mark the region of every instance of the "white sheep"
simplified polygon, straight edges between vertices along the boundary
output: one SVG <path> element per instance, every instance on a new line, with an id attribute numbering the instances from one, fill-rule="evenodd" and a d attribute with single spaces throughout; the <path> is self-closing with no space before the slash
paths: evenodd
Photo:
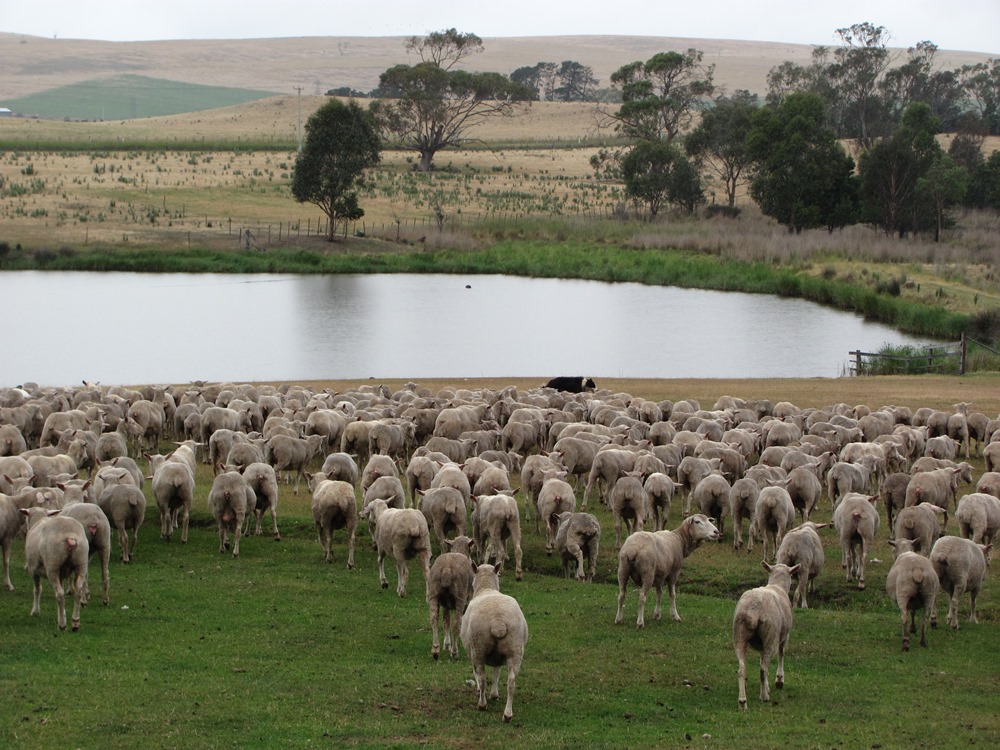
<path id="1" fill-rule="evenodd" d="M 26 570 L 34 583 L 33 607 L 30 614 L 37 617 L 40 613 L 40 601 L 43 575 L 48 579 L 54 589 L 57 606 L 57 625 L 63 631 L 66 627 L 65 598 L 64 581 L 71 581 L 74 601 L 71 623 L 74 632 L 80 628 L 80 610 L 85 594 L 89 560 L 89 548 L 85 530 L 77 519 L 60 517 L 60 511 L 37 508 L 21 509 L 27 520 L 27 535 L 25 541 Z"/>
<path id="2" fill-rule="evenodd" d="M 640 586 L 637 628 L 644 628 L 644 612 L 646 599 L 652 586 L 656 591 L 656 605 L 653 619 L 660 619 L 662 608 L 662 590 L 665 582 L 668 586 L 671 618 L 676 621 L 681 620 L 676 607 L 676 585 L 684 559 L 706 540 L 718 541 L 719 531 L 711 521 L 701 513 L 687 517 L 674 531 L 636 532 L 627 538 L 619 551 L 618 582 L 619 588 L 618 603 L 615 624 L 623 623 L 623 607 L 629 580 Z"/>
<path id="3" fill-rule="evenodd" d="M 97 499 L 97 504 L 106 515 L 111 525 L 117 530 L 121 551 L 122 562 L 129 563 L 134 555 L 137 542 L 138 531 L 144 519 L 146 504 L 145 496 L 139 488 L 131 484 L 119 484 L 117 485 L 107 485 Z M 131 530 L 131 542 L 128 535 Z"/>
<path id="4" fill-rule="evenodd" d="M 916 505 L 905 507 L 898 512 L 894 526 L 894 539 L 909 540 L 913 542 L 913 550 L 925 557 L 929 556 L 932 545 L 941 534 L 941 526 L 937 517 L 944 514 L 944 510 L 932 503 L 923 502 Z"/>
<path id="5" fill-rule="evenodd" d="M 971 539 L 978 544 L 990 544 L 1000 527 L 1000 501 L 993 495 L 981 492 L 977 492 L 963 496 L 959 501 L 955 516 L 960 528 L 960 536 Z"/>
<path id="6" fill-rule="evenodd" d="M 562 561 L 568 579 L 572 568 L 576 562 L 576 579 L 580 581 L 592 581 L 596 569 L 601 533 L 600 523 L 596 517 L 590 513 L 566 511 L 558 515 L 559 523 L 555 538 L 555 547 Z M 585 559 L 587 564 L 585 571 Z"/>
<path id="7" fill-rule="evenodd" d="M 2 551 L 4 586 L 10 591 L 15 590 L 9 575 L 10 554 L 14 539 L 18 536 L 22 526 L 22 520 L 18 507 L 12 499 L 5 494 L 0 494 L 0 547 Z"/>
<path id="8" fill-rule="evenodd" d="M 755 480 L 749 477 L 742 477 L 733 483 L 730 491 L 729 500 L 730 514 L 733 520 L 734 528 L 734 549 L 740 549 L 743 544 L 743 519 L 748 520 L 748 526 L 752 526 L 755 515 L 756 504 L 760 493 L 760 487 Z M 753 551 L 753 534 L 748 534 L 748 541 L 747 552 Z"/>
<path id="9" fill-rule="evenodd" d="M 425 579 L 425 587 L 429 576 L 431 545 L 429 531 L 426 520 L 420 510 L 409 508 L 404 509 L 390 508 L 383 499 L 375 499 L 361 511 L 361 517 L 367 520 L 374 525 L 374 538 L 376 542 L 380 584 L 383 589 L 388 588 L 384 567 L 385 557 L 391 554 L 396 562 L 398 578 L 397 593 L 399 597 L 405 597 L 408 578 L 407 559 L 418 557 Z"/>
<path id="10" fill-rule="evenodd" d="M 813 593 L 815 578 L 821 573 L 825 560 L 822 543 L 817 531 L 831 525 L 827 523 L 818 524 L 810 521 L 805 521 L 799 526 L 787 532 L 783 538 L 776 554 L 776 562 L 798 568 L 797 585 L 793 598 L 793 604 L 804 609 L 808 608 L 807 593 Z"/>
<path id="11" fill-rule="evenodd" d="M 265 513 L 269 513 L 272 521 L 272 535 L 275 541 L 281 540 L 277 522 L 277 509 L 279 497 L 279 492 L 276 472 L 270 465 L 262 462 L 254 462 L 245 466 L 241 471 L 245 480 L 255 495 L 255 505 L 247 510 L 245 535 L 250 535 L 250 520 L 256 520 L 252 531 L 254 535 L 262 535 L 262 520 Z"/>
<path id="12" fill-rule="evenodd" d="M 769 559 L 769 547 L 775 554 L 784 535 L 794 522 L 795 512 L 789 493 L 783 486 L 769 486 L 761 489 L 754 510 L 754 515 L 749 532 L 751 538 L 755 537 L 763 542 L 763 559 Z"/>
<path id="13" fill-rule="evenodd" d="M 239 547 L 243 524 L 247 513 L 256 507 L 256 499 L 254 493 L 242 475 L 235 471 L 225 471 L 215 477 L 207 499 L 209 509 L 217 524 L 220 543 L 220 554 L 229 548 L 229 533 L 233 533 L 233 558 L 239 557 Z"/>
<path id="14" fill-rule="evenodd" d="M 308 486 L 312 492 L 311 510 L 318 533 L 318 538 L 324 552 L 324 560 L 328 563 L 332 562 L 331 546 L 334 530 L 345 528 L 348 535 L 348 552 L 347 567 L 351 570 L 354 566 L 355 535 L 357 519 L 356 497 L 353 484 L 347 481 L 327 479 L 323 472 L 307 475 Z"/>
<path id="15" fill-rule="evenodd" d="M 649 503 L 650 520 L 652 521 L 652 530 L 656 531 L 666 528 L 674 494 L 679 485 L 665 472 L 655 472 L 648 475 L 643 485 L 647 495 Z"/>
<path id="16" fill-rule="evenodd" d="M 458 655 L 458 642 L 463 616 L 473 592 L 473 582 L 477 566 L 473 563 L 471 553 L 475 542 L 467 536 L 459 535 L 453 540 L 442 540 L 443 547 L 448 550 L 437 557 L 431 566 L 427 586 L 427 598 L 432 635 L 432 656 L 436 661 L 440 655 L 439 632 L 439 615 L 443 610 L 444 628 L 444 648 L 455 659 Z"/>
<path id="17" fill-rule="evenodd" d="M 930 560 L 926 557 L 915 552 L 913 541 L 908 539 L 897 539 L 888 541 L 893 546 L 895 559 L 886 579 L 886 591 L 889 597 L 895 601 L 901 612 L 902 624 L 902 651 L 908 651 L 910 644 L 910 633 L 916 632 L 916 609 L 923 609 L 920 631 L 920 646 L 926 647 L 926 627 L 929 616 L 936 627 L 936 599 L 939 588 L 938 577 Z"/>
<path id="18" fill-rule="evenodd" d="M 480 552 L 480 561 L 500 563 L 509 559 L 506 547 L 507 539 L 511 541 L 514 550 L 515 570 L 515 580 L 521 580 L 523 575 L 522 564 L 521 531 L 518 507 L 514 497 L 504 493 L 473 498 L 475 506 L 472 513 L 472 521 L 473 537 Z"/>
<path id="19" fill-rule="evenodd" d="M 762 565 L 769 575 L 767 585 L 744 591 L 737 604 L 733 621 L 733 642 L 738 661 L 738 699 L 741 710 L 747 710 L 746 685 L 746 653 L 748 645 L 760 651 L 760 700 L 767 703 L 770 699 L 768 673 L 771 660 L 777 655 L 776 688 L 781 690 L 784 685 L 784 653 L 793 623 L 792 607 L 788 594 L 792 578 L 797 572 L 797 566 L 790 567 L 779 563 L 772 566 L 765 561 Z"/>
<path id="20" fill-rule="evenodd" d="M 503 722 L 510 722 L 513 716 L 513 697 L 528 635 L 528 626 L 520 607 L 515 599 L 499 592 L 499 579 L 502 567 L 485 564 L 478 567 L 474 578 L 473 593 L 462 622 L 461 637 L 463 645 L 471 659 L 478 695 L 478 708 L 485 711 L 487 704 L 487 687 L 485 667 L 490 666 L 494 669 L 490 698 L 499 699 L 499 671 L 501 666 L 507 666 L 507 699 L 503 714 Z"/>
<path id="21" fill-rule="evenodd" d="M 421 499 L 419 509 L 426 519 L 429 527 L 433 528 L 439 544 L 439 548 L 443 549 L 446 539 L 464 535 L 466 531 L 467 515 L 466 505 L 460 491 L 452 487 L 438 487 L 426 491 L 418 490 L 418 495 Z"/>
<path id="22" fill-rule="evenodd" d="M 609 503 L 615 523 L 615 549 L 621 548 L 622 528 L 624 524 L 626 537 L 635 531 L 642 531 L 645 522 L 649 515 L 649 500 L 644 488 L 640 473 L 636 471 L 629 471 L 620 477 L 614 484 L 610 491 Z"/>
<path id="23" fill-rule="evenodd" d="M 274 436 L 267 441 L 265 452 L 265 461 L 274 467 L 276 473 L 280 476 L 282 471 L 287 471 L 286 484 L 290 479 L 290 474 L 294 472 L 295 478 L 293 494 L 298 494 L 299 484 L 313 457 L 321 451 L 325 444 L 325 436 L 316 434 L 303 439 L 281 434 Z"/>
<path id="24" fill-rule="evenodd" d="M 977 597 L 991 559 L 992 545 L 980 545 L 970 540 L 955 536 L 943 536 L 935 542 L 931 550 L 930 558 L 943 590 L 950 594 L 950 602 L 948 618 L 949 625 L 955 629 L 959 629 L 958 610 L 959 601 L 965 591 L 969 592 L 971 600 L 969 622 L 977 623 L 976 607 Z"/>
<path id="25" fill-rule="evenodd" d="M 194 473 L 186 461 L 172 461 L 166 460 L 161 462 L 153 472 L 151 479 L 151 488 L 160 513 L 161 529 L 161 539 L 169 541 L 175 526 L 174 519 L 179 517 L 181 522 L 181 541 L 186 544 L 187 540 L 191 506 L 193 502 L 195 486 Z"/>
<path id="26" fill-rule="evenodd" d="M 879 525 L 879 516 L 876 505 L 879 496 L 868 496 L 858 493 L 848 492 L 834 510 L 833 523 L 839 533 L 843 552 L 841 567 L 846 569 L 847 582 L 857 579 L 859 589 L 865 589 L 865 571 L 866 561 Z"/>
<path id="27" fill-rule="evenodd" d="M 557 528 L 559 524 L 558 517 L 562 512 L 574 512 L 576 507 L 576 500 L 573 487 L 564 480 L 568 475 L 565 470 L 552 469 L 544 472 L 542 486 L 538 496 L 538 516 L 544 521 L 546 534 L 546 554 L 551 555 L 555 545 L 555 539 Z M 496 494 L 498 490 L 488 494 Z"/>
<path id="28" fill-rule="evenodd" d="M 61 515 L 68 518 L 73 518 L 80 522 L 85 531 L 89 548 L 89 556 L 98 555 L 101 566 L 102 584 L 102 604 L 107 605 L 109 601 L 109 566 L 111 550 L 111 528 L 108 520 L 104 513 L 97 505 L 86 502 L 74 502 L 63 507 Z M 89 600 L 89 583 L 85 580 L 83 604 Z"/>

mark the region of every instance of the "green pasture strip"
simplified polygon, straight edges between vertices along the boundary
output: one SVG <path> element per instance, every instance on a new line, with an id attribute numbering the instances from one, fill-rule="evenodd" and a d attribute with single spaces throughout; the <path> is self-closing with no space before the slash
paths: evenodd
<path id="1" fill-rule="evenodd" d="M 89 80 L 2 102 L 4 106 L 16 112 L 43 117 L 53 117 L 94 120 L 133 120 L 141 118 L 181 114 L 241 104 L 273 96 L 274 92 L 195 84 L 128 74 L 106 78 Z"/>
<path id="2" fill-rule="evenodd" d="M 790 268 L 761 262 L 751 263 L 684 251 L 643 250 L 568 241 L 563 243 L 527 241 L 502 241 L 484 250 L 468 251 L 449 250 L 397 253 L 340 253 L 288 248 L 256 252 L 110 250 L 99 248 L 45 254 L 10 252 L 0 259 L 0 270 L 29 269 L 99 271 L 251 273 L 414 273 L 503 274 L 548 278 L 570 278 L 746 292 L 801 298 L 856 313 L 915 335 L 954 340 L 969 323 L 969 317 L 841 281 L 807 275 Z"/>

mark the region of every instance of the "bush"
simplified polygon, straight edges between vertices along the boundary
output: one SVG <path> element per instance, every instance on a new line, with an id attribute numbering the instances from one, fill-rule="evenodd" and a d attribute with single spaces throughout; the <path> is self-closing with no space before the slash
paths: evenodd
<path id="1" fill-rule="evenodd" d="M 725 204 L 713 204 L 706 207 L 704 212 L 706 218 L 714 218 L 719 217 L 731 219 L 735 219 L 740 216 L 742 209 L 738 207 Z"/>

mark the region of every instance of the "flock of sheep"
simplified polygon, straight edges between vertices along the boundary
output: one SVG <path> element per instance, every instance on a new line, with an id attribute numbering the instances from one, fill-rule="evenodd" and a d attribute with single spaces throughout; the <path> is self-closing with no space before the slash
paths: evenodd
<path id="1" fill-rule="evenodd" d="M 783 658 L 795 606 L 805 608 L 825 561 L 819 531 L 830 525 L 809 520 L 826 491 L 848 579 L 864 589 L 866 561 L 884 512 L 896 558 L 886 578 L 886 592 L 900 607 L 904 651 L 921 610 L 920 645 L 926 646 L 926 621 L 936 627 L 936 598 L 941 590 L 950 595 L 948 625 L 958 629 L 958 603 L 968 591 L 973 622 L 1000 515 L 1000 423 L 959 403 L 952 411 L 886 406 L 876 410 L 839 404 L 820 409 L 722 396 L 709 410 L 692 400 L 654 402 L 611 391 L 570 392 L 556 389 L 430 392 L 411 383 L 395 393 L 380 385 L 338 393 L 303 388 L 216 384 L 135 390 L 86 384 L 77 389 L 41 389 L 36 386 L 0 389 L 0 526 L 5 586 L 12 591 L 9 570 L 12 541 L 25 532 L 26 567 L 34 583 L 33 615 L 38 615 L 43 578 L 55 589 L 58 627 L 66 628 L 65 594 L 72 591 L 74 631 L 89 595 L 88 564 L 93 555 L 101 562 L 103 603 L 108 603 L 108 568 L 114 528 L 123 562 L 131 558 L 146 510 L 145 481 L 159 513 L 161 538 L 187 537 L 199 459 L 211 465 L 214 477 L 207 501 L 218 529 L 220 551 L 239 556 L 241 535 L 261 532 L 266 515 L 278 540 L 277 504 L 282 478 L 296 495 L 304 478 L 312 495 L 312 512 L 325 561 L 334 560 L 334 540 L 342 529 L 347 537 L 346 567 L 353 568 L 358 519 L 366 521 L 377 554 L 380 585 L 387 589 L 386 558 L 396 563 L 398 596 L 406 596 L 410 560 L 418 560 L 425 583 L 435 660 L 440 655 L 439 616 L 444 616 L 444 649 L 455 658 L 460 639 L 472 662 L 481 710 L 487 703 L 486 665 L 494 668 L 490 697 L 497 698 L 500 667 L 507 667 L 506 722 L 512 718 L 514 688 L 529 631 L 518 601 L 498 590 L 502 570 L 522 578 L 521 522 L 531 523 L 562 562 L 567 576 L 586 582 L 595 576 L 602 528 L 587 504 L 596 496 L 614 518 L 619 593 L 615 623 L 622 623 L 628 585 L 639 587 L 637 627 L 644 627 L 645 599 L 655 590 L 654 618 L 660 619 L 664 586 L 668 589 L 671 618 L 680 621 L 675 592 L 683 560 L 706 542 L 719 541 L 730 517 L 734 548 L 762 546 L 768 584 L 743 593 L 733 616 L 733 643 L 738 658 L 739 705 L 746 709 L 745 664 L 747 646 L 760 651 L 760 700 L 769 701 L 768 665 L 777 658 L 776 687 L 784 686 Z M 969 456 L 984 457 L 986 470 L 971 493 L 958 494 L 973 478 Z M 676 498 L 684 518 L 674 530 L 664 528 Z M 176 445 L 167 455 L 157 451 L 165 439 Z M 955 535 L 946 534 L 953 505 Z"/>

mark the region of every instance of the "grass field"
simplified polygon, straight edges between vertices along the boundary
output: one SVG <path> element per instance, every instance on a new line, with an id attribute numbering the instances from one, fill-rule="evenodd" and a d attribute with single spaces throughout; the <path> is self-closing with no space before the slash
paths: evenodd
<path id="1" fill-rule="evenodd" d="M 748 671 L 749 711 L 738 711 L 730 626 L 735 601 L 744 589 L 764 583 L 759 553 L 733 552 L 731 523 L 726 524 L 723 543 L 700 547 L 685 561 L 677 600 L 682 622 L 653 621 L 650 600 L 645 630 L 635 630 L 637 592 L 630 586 L 625 605 L 625 625 L 613 624 L 617 594 L 613 527 L 606 507 L 591 503 L 604 528 L 597 579 L 590 585 L 566 580 L 531 522 L 524 523 L 525 580 L 504 576 L 500 588 L 519 600 L 529 625 L 530 638 L 516 693 L 512 725 L 500 723 L 501 703 L 477 712 L 468 659 L 432 661 L 422 575 L 412 566 L 407 598 L 395 597 L 395 572 L 389 569 L 390 590 L 381 591 L 365 524 L 359 524 L 356 569 L 347 570 L 344 531 L 335 535 L 334 562 L 325 566 L 312 526 L 308 495 L 282 487 L 279 515 L 282 542 L 265 536 L 244 539 L 239 560 L 218 553 L 218 540 L 204 504 L 212 474 L 201 467 L 189 544 L 161 542 L 156 509 L 150 504 L 133 564 L 112 561 L 110 606 L 94 601 L 84 610 L 80 632 L 58 632 L 51 588 L 45 583 L 40 618 L 30 618 L 31 586 L 23 570 L 23 543 L 17 541 L 11 558 L 15 592 L 0 591 L 0 690 L 0 742 L 14 748 L 79 747 L 555 747 L 828 748 L 835 747 L 924 748 L 1000 744 L 1000 722 L 994 706 L 998 682 L 995 654 L 1000 646 L 1000 593 L 989 576 L 979 600 L 979 624 L 967 624 L 968 599 L 963 599 L 961 629 L 929 631 L 929 648 L 900 653 L 899 614 L 882 589 L 891 556 L 883 524 L 868 569 L 868 588 L 861 592 L 844 580 L 833 530 L 822 531 L 827 561 L 809 611 L 796 610 L 783 691 L 772 690 L 772 704 L 759 704 L 753 663 Z M 837 402 L 945 406 L 964 397 L 991 415 L 1000 409 L 1000 386 L 995 375 L 970 378 L 873 378 L 789 381 L 609 381 L 598 385 L 656 399 L 698 398 L 707 407 L 722 395 L 787 399 L 803 407 Z M 423 387 L 496 387 L 511 381 L 431 381 Z M 307 383 L 342 391 L 359 383 Z M 818 520 L 829 520 L 829 502 L 823 499 Z M 675 503 L 669 525 L 676 526 L 682 514 Z M 512 381 L 526 389 L 536 381 Z M 978 477 L 983 461 L 972 459 Z"/>

